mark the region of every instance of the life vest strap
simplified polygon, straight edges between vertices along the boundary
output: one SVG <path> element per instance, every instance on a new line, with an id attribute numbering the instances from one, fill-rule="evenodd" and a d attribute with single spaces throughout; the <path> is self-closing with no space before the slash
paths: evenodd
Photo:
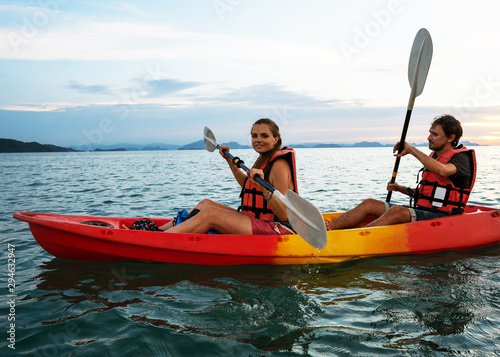
<path id="1" fill-rule="evenodd" d="M 428 186 L 432 186 L 432 191 L 430 195 L 425 195 L 421 193 L 417 193 L 417 198 L 416 196 L 417 201 L 422 198 L 427 200 L 431 202 L 431 204 L 434 202 L 442 203 L 444 207 L 448 205 L 454 206 L 458 208 L 465 208 L 465 203 L 463 203 L 463 195 L 470 195 L 470 191 L 460 188 L 455 188 L 450 185 L 445 185 L 447 186 L 440 185 L 436 182 L 431 182 L 424 180 L 420 183 Z M 438 187 L 444 188 L 446 191 L 445 198 L 438 198 L 434 196 Z M 460 194 L 459 201 L 454 201 L 450 200 L 450 194 L 453 190 Z"/>

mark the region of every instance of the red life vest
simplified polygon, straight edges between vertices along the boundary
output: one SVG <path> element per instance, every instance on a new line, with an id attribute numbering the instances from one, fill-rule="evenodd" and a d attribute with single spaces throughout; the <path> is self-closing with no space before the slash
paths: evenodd
<path id="1" fill-rule="evenodd" d="M 240 194 L 241 204 L 238 209 L 239 211 L 248 216 L 253 217 L 272 222 L 279 221 L 265 199 L 262 191 L 250 180 L 246 177 Z M 294 189 L 292 190 L 298 194 L 296 174 L 296 169 L 295 152 L 293 149 L 284 147 L 284 148 L 277 152 L 268 160 L 267 165 L 269 168 L 267 175 L 265 175 L 265 180 L 269 182 L 268 177 L 272 166 L 276 161 L 278 159 L 285 159 L 289 165 L 291 170 Z M 259 169 L 263 169 L 267 166 L 265 162 Z"/>
<path id="2" fill-rule="evenodd" d="M 468 154 L 471 164 L 471 182 L 469 187 L 465 188 L 460 188 L 455 186 L 449 177 L 442 177 L 424 168 L 421 180 L 417 189 L 415 205 L 418 208 L 423 208 L 435 210 L 451 214 L 457 214 L 462 213 L 475 182 L 476 172 L 477 168 L 474 150 L 470 150 L 462 146 L 461 148 L 447 151 L 435 159 L 444 165 L 456 154 L 464 152 Z M 428 156 L 435 158 L 435 151 Z"/>

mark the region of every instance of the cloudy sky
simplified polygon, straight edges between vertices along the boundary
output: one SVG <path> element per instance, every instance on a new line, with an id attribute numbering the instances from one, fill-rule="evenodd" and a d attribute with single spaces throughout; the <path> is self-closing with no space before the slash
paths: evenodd
<path id="1" fill-rule="evenodd" d="M 434 53 L 424 92 L 416 99 L 407 141 L 424 142 L 432 117 L 445 113 L 453 114 L 463 122 L 466 140 L 491 145 L 500 145 L 500 25 L 498 18 L 500 3 L 494 0 L 469 2 L 420 0 L 341 0 L 235 0 L 103 1 L 55 0 L 19 1 L 3 0 L 0 7 L 0 137 L 68 146 L 126 143 L 162 143 L 183 145 L 200 139 L 205 125 L 211 128 L 219 141 L 249 142 L 250 125 L 258 118 L 270 117 L 280 125 L 285 143 L 351 143 L 366 140 L 393 144 L 400 136 L 410 92 L 408 77 L 408 60 L 414 37 L 420 28 L 428 28 L 434 44 Z"/>

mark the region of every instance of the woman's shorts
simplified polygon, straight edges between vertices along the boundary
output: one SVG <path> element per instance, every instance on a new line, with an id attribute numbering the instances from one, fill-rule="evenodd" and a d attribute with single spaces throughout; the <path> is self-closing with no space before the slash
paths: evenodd
<path id="1" fill-rule="evenodd" d="M 296 234 L 292 230 L 282 224 L 278 222 L 271 222 L 251 217 L 252 233 L 254 235 L 285 235 Z"/>

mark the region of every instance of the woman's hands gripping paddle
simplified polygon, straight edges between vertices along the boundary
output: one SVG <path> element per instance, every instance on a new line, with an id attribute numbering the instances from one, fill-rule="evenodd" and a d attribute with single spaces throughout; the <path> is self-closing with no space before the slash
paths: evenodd
<path id="1" fill-rule="evenodd" d="M 327 240 L 327 233 L 323 217 L 317 208 L 291 190 L 287 190 L 285 196 L 279 191 L 274 188 L 271 184 L 256 174 L 253 179 L 262 186 L 273 193 L 273 196 L 285 205 L 289 221 L 294 229 L 304 240 L 317 249 L 322 249 L 326 246 Z M 206 127 L 204 129 L 204 140 L 205 148 L 211 152 L 221 147 L 217 143 L 214 135 L 210 129 Z M 250 171 L 250 169 L 244 165 L 244 162 L 238 158 L 233 156 L 228 151 L 222 151 L 226 156 L 231 159 L 236 166 L 246 171 Z"/>

